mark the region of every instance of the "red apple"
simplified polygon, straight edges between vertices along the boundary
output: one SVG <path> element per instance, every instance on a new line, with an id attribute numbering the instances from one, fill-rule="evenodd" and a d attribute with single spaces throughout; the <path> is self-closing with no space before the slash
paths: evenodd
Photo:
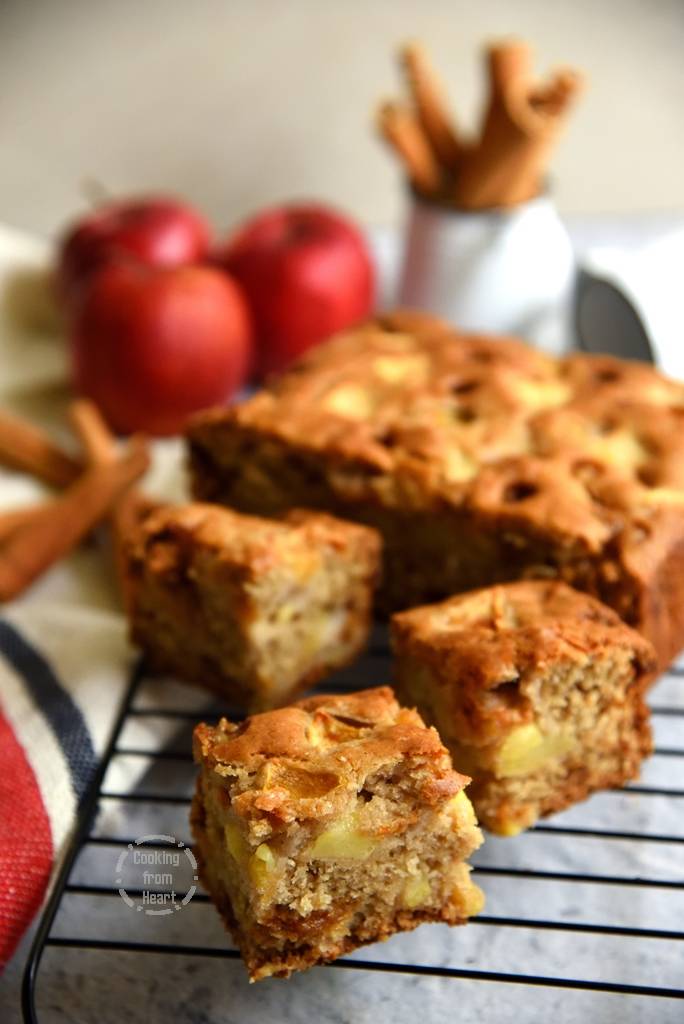
<path id="1" fill-rule="evenodd" d="M 104 205 L 74 224 L 66 233 L 61 243 L 58 259 L 57 280 L 59 294 L 67 307 L 72 308 L 78 303 L 94 273 L 113 262 L 131 260 L 151 266 L 175 266 L 200 262 L 206 256 L 210 243 L 210 229 L 200 214 L 187 204 L 173 198 L 151 197 L 116 201 Z"/>
<path id="2" fill-rule="evenodd" d="M 270 209 L 246 223 L 217 255 L 218 263 L 240 282 L 249 300 L 255 327 L 257 369 L 261 373 L 279 371 L 307 349 L 338 331 L 366 317 L 371 310 L 374 296 L 374 269 L 365 239 L 359 229 L 345 217 L 321 205 L 307 204 Z"/>
<path id="3" fill-rule="evenodd" d="M 132 264 L 116 264 L 105 268 L 93 279 L 72 324 L 72 353 L 75 388 L 95 401 L 113 428 L 123 432 L 140 430 L 161 436 L 180 432 L 191 412 L 225 401 L 245 382 L 251 355 L 251 327 L 248 309 L 240 289 L 225 273 L 207 266 L 153 268 Z"/>

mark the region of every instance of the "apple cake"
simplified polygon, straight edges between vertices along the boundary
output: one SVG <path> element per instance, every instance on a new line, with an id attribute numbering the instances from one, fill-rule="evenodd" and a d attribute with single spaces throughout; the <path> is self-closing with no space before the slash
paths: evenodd
<path id="1" fill-rule="evenodd" d="M 148 513 L 136 527 L 124 547 L 125 594 L 133 641 L 143 649 L 150 668 L 217 690 L 234 708 L 260 709 L 286 703 L 293 693 L 352 660 L 362 649 L 369 633 L 374 588 L 380 561 L 380 538 L 373 529 L 341 521 L 323 513 L 294 510 L 280 520 L 261 519 L 199 502 L 179 507 L 163 506 Z"/>
<path id="2" fill-rule="evenodd" d="M 222 718 L 217 726 L 197 725 L 193 749 L 200 770 L 190 817 L 200 877 L 239 948 L 253 982 L 269 976 L 283 977 L 428 921 L 460 925 L 483 907 L 483 894 L 471 880 L 466 859 L 483 841 L 464 788 L 469 779 L 453 770 L 451 760 L 435 729 L 426 727 L 416 711 L 401 708 L 388 687 L 344 695 L 312 697 L 286 708 L 254 715 L 238 726 Z"/>
<path id="3" fill-rule="evenodd" d="M 427 316 L 397 313 L 331 339 L 241 405 L 201 413 L 189 428 L 190 458 L 196 496 L 268 515 L 302 503 L 376 526 L 384 538 L 384 605 L 394 611 L 482 586 L 525 578 L 558 578 L 603 600 L 653 641 L 663 668 L 684 643 L 684 385 L 668 380 L 649 365 L 575 353 L 557 360 L 514 339 L 464 335 Z"/>
<path id="4" fill-rule="evenodd" d="M 439 603 L 395 614 L 392 621 L 396 686 L 402 700 L 416 705 L 427 721 L 434 723 L 459 766 L 474 778 L 469 792 L 480 822 L 491 831 L 511 836 L 534 823 L 538 817 L 564 808 L 597 790 L 619 786 L 638 775 L 641 761 L 652 750 L 648 713 L 644 698 L 644 679 L 654 668 L 655 656 L 650 644 L 601 602 L 558 581 L 522 581 L 467 593 Z"/>

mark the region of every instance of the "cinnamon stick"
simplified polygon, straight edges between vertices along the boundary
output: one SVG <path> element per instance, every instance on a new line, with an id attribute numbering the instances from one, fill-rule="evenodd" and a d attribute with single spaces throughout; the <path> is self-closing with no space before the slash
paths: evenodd
<path id="1" fill-rule="evenodd" d="M 418 118 L 427 139 L 437 159 L 444 169 L 455 173 L 462 153 L 462 147 L 459 141 L 453 119 L 448 110 L 442 86 L 429 58 L 423 48 L 418 43 L 409 43 L 404 46 L 400 53 L 400 62 L 406 76 Z"/>
<path id="2" fill-rule="evenodd" d="M 0 411 L 0 462 L 9 468 L 29 473 L 49 485 L 59 487 L 66 487 L 77 478 L 82 469 L 78 460 L 64 452 L 44 431 L 22 419 L 5 411 Z"/>
<path id="3" fill-rule="evenodd" d="M 109 517 L 111 526 L 116 576 L 124 604 L 127 605 L 127 547 L 142 519 L 157 503 L 145 498 L 137 489 L 129 488 L 114 502 Z M 88 400 L 81 399 L 72 403 L 69 412 L 72 423 L 86 452 L 88 464 L 92 467 L 110 467 L 117 456 L 117 447 L 113 436 L 96 406 Z"/>
<path id="4" fill-rule="evenodd" d="M 109 466 L 117 459 L 117 445 L 114 437 L 96 406 L 87 399 L 79 399 L 70 405 L 69 416 L 86 453 L 88 466 Z M 137 489 L 129 488 L 113 505 L 110 516 L 116 532 L 123 535 L 137 522 L 142 514 L 158 503 L 144 497 Z M 136 435 L 134 440 L 141 445 L 146 445 L 145 438 Z"/>
<path id="5" fill-rule="evenodd" d="M 541 191 L 551 151 L 563 127 L 566 114 L 581 88 L 582 80 L 578 73 L 567 69 L 558 72 L 547 82 L 537 86 L 532 79 L 532 50 L 525 42 L 512 40 L 490 47 L 487 54 L 489 85 L 489 98 L 481 136 L 477 144 L 471 148 L 462 162 L 454 185 L 453 200 L 459 208 L 468 210 L 513 206 L 529 200 Z"/>
<path id="6" fill-rule="evenodd" d="M 442 171 L 419 122 L 417 117 L 411 109 L 405 105 L 393 102 L 387 102 L 381 106 L 378 115 L 378 127 L 381 135 L 399 155 L 406 168 L 409 178 L 418 191 L 428 195 L 440 190 L 442 179 Z"/>
<path id="7" fill-rule="evenodd" d="M 532 72 L 532 50 L 524 41 L 507 40 L 486 50 L 489 94 L 481 131 L 476 139 L 464 143 L 460 138 L 446 102 L 443 89 L 424 50 L 415 43 L 406 45 L 401 53 L 402 68 L 408 82 L 411 104 L 385 103 L 380 110 L 378 120 L 380 133 L 399 155 L 411 181 L 419 192 L 443 204 L 465 210 L 478 210 L 513 206 L 532 199 L 542 190 L 551 151 L 561 133 L 568 111 L 582 87 L 582 78 L 576 71 L 561 68 L 545 82 L 535 83 Z"/>
<path id="8" fill-rule="evenodd" d="M 29 523 L 37 518 L 44 508 L 44 504 L 38 504 L 27 507 L 0 513 L 0 543 L 11 534 L 19 527 Z"/>
<path id="9" fill-rule="evenodd" d="M 79 399 L 71 403 L 69 410 L 69 417 L 85 451 L 88 465 L 108 464 L 116 460 L 117 450 L 115 440 L 112 434 L 94 403 L 87 399 Z"/>
<path id="10" fill-rule="evenodd" d="M 46 570 L 71 550 L 107 513 L 111 506 L 148 468 L 149 460 L 145 445 L 139 440 L 134 439 L 125 453 L 109 466 L 91 466 L 58 498 L 46 503 L 27 522 L 21 523 L 0 540 L 0 601 L 8 601 L 19 595 Z"/>

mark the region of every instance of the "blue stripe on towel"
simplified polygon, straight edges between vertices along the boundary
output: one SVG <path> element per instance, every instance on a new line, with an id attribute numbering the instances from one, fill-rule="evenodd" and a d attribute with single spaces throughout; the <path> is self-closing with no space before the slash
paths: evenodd
<path id="1" fill-rule="evenodd" d="M 49 664 L 38 650 L 34 647 L 6 620 L 0 619 L 0 653 L 21 677 L 25 683 L 39 709 L 49 724 L 61 748 L 69 768 L 72 786 L 80 803 L 92 779 L 97 763 L 97 759 L 86 723 L 80 710 L 62 685 Z"/>

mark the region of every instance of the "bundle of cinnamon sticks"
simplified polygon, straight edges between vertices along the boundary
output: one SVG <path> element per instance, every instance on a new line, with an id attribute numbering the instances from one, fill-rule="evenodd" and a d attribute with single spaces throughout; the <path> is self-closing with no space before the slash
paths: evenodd
<path id="1" fill-rule="evenodd" d="M 141 437 L 135 437 L 119 452 L 94 406 L 90 402 L 78 401 L 71 406 L 71 418 L 85 450 L 86 457 L 82 462 L 62 450 L 44 432 L 14 416 L 0 411 L 0 464 L 25 472 L 52 486 L 64 488 L 61 495 L 27 508 L 0 513 L 0 601 L 5 602 L 17 597 L 59 560 L 64 557 L 102 520 L 111 515 L 116 534 L 125 530 L 133 508 L 140 500 L 133 490 L 133 484 L 142 477 L 149 465 L 148 443 Z"/>
<path id="2" fill-rule="evenodd" d="M 423 196 L 465 211 L 515 206 L 542 193 L 550 157 L 584 81 L 580 73 L 571 69 L 559 69 L 544 82 L 534 81 L 532 48 L 522 40 L 507 40 L 486 48 L 488 95 L 482 124 L 476 138 L 463 139 L 449 110 L 441 84 L 424 49 L 415 43 L 404 46 L 399 61 L 409 89 L 409 101 L 388 101 L 378 111 L 378 127 L 381 135 L 399 156 L 413 187 Z"/>

